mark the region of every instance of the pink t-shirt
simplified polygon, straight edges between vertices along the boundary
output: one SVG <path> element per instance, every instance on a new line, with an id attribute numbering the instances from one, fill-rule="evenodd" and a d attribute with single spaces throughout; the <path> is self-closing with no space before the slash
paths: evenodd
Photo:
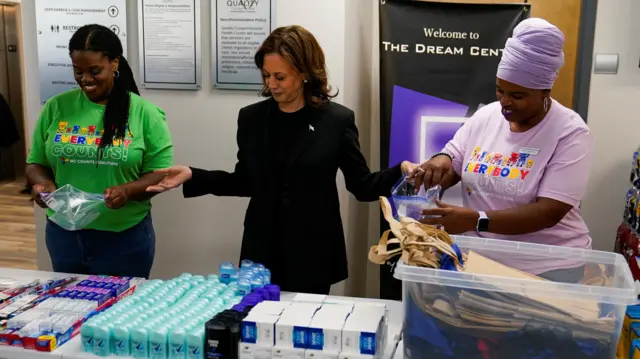
<path id="1" fill-rule="evenodd" d="M 535 202 L 537 197 L 551 198 L 574 206 L 561 221 L 553 227 L 525 235 L 499 235 L 491 233 L 465 233 L 472 236 L 589 249 L 592 241 L 587 227 L 580 215 L 579 206 L 586 189 L 593 156 L 593 140 L 589 128 L 579 115 L 554 100 L 552 106 L 543 121 L 533 128 L 523 133 L 512 132 L 507 121 L 502 115 L 499 101 L 480 108 L 457 132 L 454 137 L 445 147 L 443 151 L 452 155 L 454 169 L 461 177 L 464 206 L 479 211 L 501 210 Z M 503 263 L 534 274 L 556 269 L 575 267 L 578 262 L 569 260 L 557 260 L 547 261 L 512 257 L 507 260 L 499 259 Z"/>

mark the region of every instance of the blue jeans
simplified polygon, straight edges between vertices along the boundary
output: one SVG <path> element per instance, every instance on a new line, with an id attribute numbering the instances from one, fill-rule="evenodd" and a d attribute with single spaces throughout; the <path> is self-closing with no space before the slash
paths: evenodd
<path id="1" fill-rule="evenodd" d="M 54 272 L 72 273 L 90 275 L 126 276 L 148 278 L 153 264 L 155 252 L 155 234 L 150 213 L 141 222 L 133 227 L 122 232 L 113 232 L 94 230 L 67 231 L 48 219 L 46 226 L 46 242 Z"/>

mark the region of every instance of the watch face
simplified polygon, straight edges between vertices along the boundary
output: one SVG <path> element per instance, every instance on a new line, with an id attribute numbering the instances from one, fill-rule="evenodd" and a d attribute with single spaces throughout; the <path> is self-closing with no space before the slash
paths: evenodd
<path id="1" fill-rule="evenodd" d="M 488 230 L 489 220 L 488 218 L 481 218 L 478 222 L 478 231 L 486 231 Z"/>

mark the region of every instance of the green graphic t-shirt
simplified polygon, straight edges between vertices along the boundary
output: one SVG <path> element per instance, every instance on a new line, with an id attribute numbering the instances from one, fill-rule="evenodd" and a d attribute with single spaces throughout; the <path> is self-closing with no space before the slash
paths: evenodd
<path id="1" fill-rule="evenodd" d="M 126 135 L 123 141 L 114 140 L 113 146 L 106 148 L 102 157 L 98 160 L 98 149 L 103 131 L 103 117 L 105 106 L 91 102 L 79 88 L 55 96 L 46 103 L 35 128 L 31 147 L 27 162 L 31 164 L 38 164 L 52 169 L 57 187 L 69 184 L 88 193 L 103 194 L 105 189 L 137 180 L 145 174 L 154 170 L 168 167 L 173 164 L 173 147 L 164 112 L 157 106 L 132 93 L 128 126 Z M 124 207 L 114 210 L 105 207 L 101 215 L 86 228 L 91 229 L 118 232 L 128 229 L 141 222 L 150 211 L 151 205 L 150 200 L 140 201 L 130 200 Z M 49 209 L 48 216 L 53 213 Z"/>

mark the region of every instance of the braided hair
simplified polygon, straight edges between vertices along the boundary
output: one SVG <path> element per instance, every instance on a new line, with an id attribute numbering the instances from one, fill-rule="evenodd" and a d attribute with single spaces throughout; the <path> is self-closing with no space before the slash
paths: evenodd
<path id="1" fill-rule="evenodd" d="M 130 103 L 130 92 L 139 95 L 139 91 L 134 79 L 132 70 L 123 55 L 123 46 L 117 35 L 107 27 L 95 24 L 81 26 L 72 36 L 69 43 L 69 52 L 70 56 L 74 51 L 88 51 L 101 53 L 112 61 L 119 58 L 118 76 L 114 76 L 114 85 L 108 95 L 103 121 L 104 129 L 98 151 L 98 160 L 102 157 L 105 149 L 113 144 L 114 140 L 124 140 L 128 123 Z"/>

